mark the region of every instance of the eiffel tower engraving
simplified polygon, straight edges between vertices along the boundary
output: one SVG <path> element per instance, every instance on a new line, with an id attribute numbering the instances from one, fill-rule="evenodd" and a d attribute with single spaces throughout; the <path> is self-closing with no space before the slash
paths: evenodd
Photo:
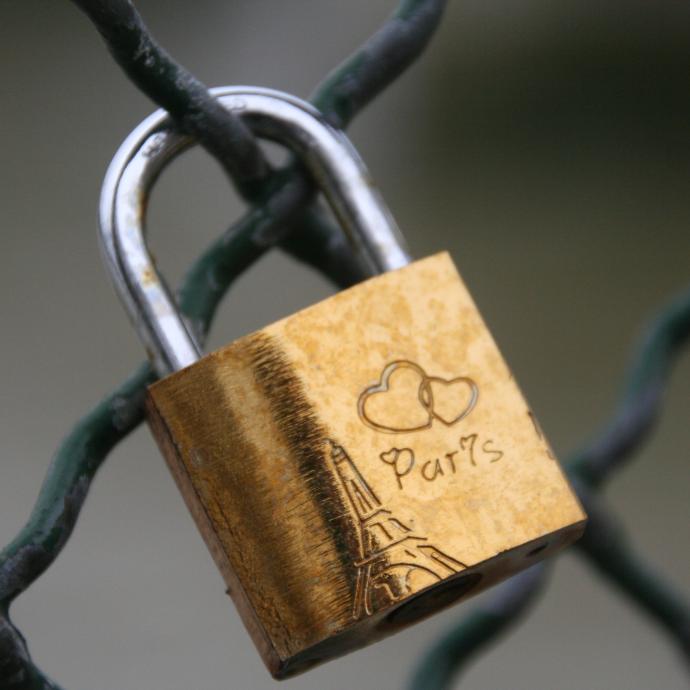
<path id="1" fill-rule="evenodd" d="M 356 525 L 359 544 L 359 558 L 353 563 L 357 570 L 353 614 L 354 620 L 371 614 L 378 609 L 396 602 L 421 589 L 465 568 L 465 564 L 449 556 L 429 542 L 427 538 L 416 533 L 384 507 L 343 447 L 329 440 L 331 458 L 349 504 Z"/>

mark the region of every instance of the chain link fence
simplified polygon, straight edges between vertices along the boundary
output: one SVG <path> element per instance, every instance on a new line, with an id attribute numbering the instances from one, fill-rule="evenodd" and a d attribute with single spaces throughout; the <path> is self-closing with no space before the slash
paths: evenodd
<path id="1" fill-rule="evenodd" d="M 363 269 L 355 263 L 339 230 L 315 202 L 312 184 L 295 160 L 275 170 L 242 120 L 222 108 L 195 76 L 176 62 L 153 38 L 132 3 L 124 0 L 73 0 L 101 34 L 111 54 L 132 82 L 218 160 L 251 210 L 201 255 L 189 270 L 178 294 L 181 308 L 201 341 L 209 330 L 218 306 L 235 279 L 273 246 L 279 248 L 324 274 L 340 288 L 363 279 Z M 624 383 L 619 404 L 598 436 L 568 460 L 565 467 L 590 517 L 587 532 L 576 548 L 578 555 L 658 624 L 659 629 L 690 662 L 690 606 L 629 544 L 624 528 L 612 515 L 602 494 L 608 480 L 627 464 L 649 434 L 662 409 L 664 391 L 675 360 L 690 337 L 690 292 L 677 297 L 649 324 Z M 0 555 L 0 687 L 15 690 L 59 687 L 32 662 L 27 642 L 9 618 L 10 605 L 56 560 L 70 536 L 95 475 L 113 448 L 142 422 L 144 389 L 155 378 L 148 364 L 144 364 L 81 420 L 58 448 L 28 523 Z M 404 0 L 381 28 L 315 89 L 311 100 L 335 126 L 346 127 L 356 115 L 421 55 L 440 24 L 446 2 L 440 0 Z M 548 582 L 552 563 L 542 563 L 504 583 L 423 655 L 409 684 L 410 690 L 449 688 L 471 658 L 523 616 Z"/>

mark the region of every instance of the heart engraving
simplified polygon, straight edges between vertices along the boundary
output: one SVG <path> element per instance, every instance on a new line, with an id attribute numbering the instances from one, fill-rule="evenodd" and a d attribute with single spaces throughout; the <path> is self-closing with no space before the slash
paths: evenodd
<path id="1" fill-rule="evenodd" d="M 427 404 L 424 391 L 430 392 L 428 405 L 432 415 L 446 426 L 452 426 L 471 413 L 478 400 L 478 388 L 474 381 L 467 377 L 458 377 L 448 380 L 437 377 L 427 377 L 428 388 L 419 389 L 423 402 Z"/>
<path id="2" fill-rule="evenodd" d="M 471 413 L 478 401 L 478 387 L 473 380 L 465 376 L 448 379 L 428 375 L 419 365 L 408 360 L 397 360 L 385 366 L 377 383 L 366 388 L 360 395 L 358 401 L 358 413 L 363 422 L 372 429 L 386 433 L 407 433 L 425 430 L 431 427 L 435 418 L 447 426 L 452 426 Z"/>
<path id="3" fill-rule="evenodd" d="M 409 471 L 414 462 L 414 454 L 411 448 L 404 448 L 400 449 L 396 448 L 391 448 L 389 451 L 380 453 L 379 458 L 387 464 L 396 465 L 400 463 L 407 465 Z"/>
<path id="4" fill-rule="evenodd" d="M 390 433 L 401 433 L 418 431 L 429 428 L 432 424 L 433 414 L 422 402 L 419 397 L 420 388 L 424 386 L 427 377 L 423 369 L 414 363 L 406 360 L 398 360 L 387 365 L 382 372 L 379 382 L 364 390 L 358 399 L 358 412 L 363 422 L 375 430 Z"/>

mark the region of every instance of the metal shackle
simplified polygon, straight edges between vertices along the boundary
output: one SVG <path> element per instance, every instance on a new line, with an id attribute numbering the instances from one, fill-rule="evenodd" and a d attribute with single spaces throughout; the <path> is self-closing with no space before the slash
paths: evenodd
<path id="1" fill-rule="evenodd" d="M 146 203 L 151 189 L 159 174 L 171 160 L 194 144 L 193 138 L 178 132 L 164 110 L 159 110 L 143 121 L 121 145 L 107 171 L 102 188 L 99 213 L 101 245 L 105 261 L 117 290 L 159 374 L 163 376 L 192 364 L 202 356 L 200 348 L 181 315 L 170 291 L 155 266 L 146 243 L 144 227 Z M 349 237 L 354 250 L 361 256 L 372 275 L 402 267 L 410 261 L 401 233 L 373 184 L 365 165 L 344 133 L 328 124 L 318 110 L 296 97 L 274 90 L 250 87 L 221 87 L 212 91 L 225 108 L 242 116 L 258 136 L 283 144 L 296 153 L 311 173 Z"/>

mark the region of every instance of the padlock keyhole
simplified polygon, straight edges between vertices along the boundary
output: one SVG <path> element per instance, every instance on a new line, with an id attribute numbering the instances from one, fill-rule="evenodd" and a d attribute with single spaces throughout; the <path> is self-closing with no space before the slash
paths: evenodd
<path id="1" fill-rule="evenodd" d="M 431 615 L 442 609 L 447 607 L 456 602 L 477 586 L 483 577 L 481 573 L 472 573 L 456 576 L 421 593 L 395 609 L 384 618 L 383 627 L 402 627 Z"/>

